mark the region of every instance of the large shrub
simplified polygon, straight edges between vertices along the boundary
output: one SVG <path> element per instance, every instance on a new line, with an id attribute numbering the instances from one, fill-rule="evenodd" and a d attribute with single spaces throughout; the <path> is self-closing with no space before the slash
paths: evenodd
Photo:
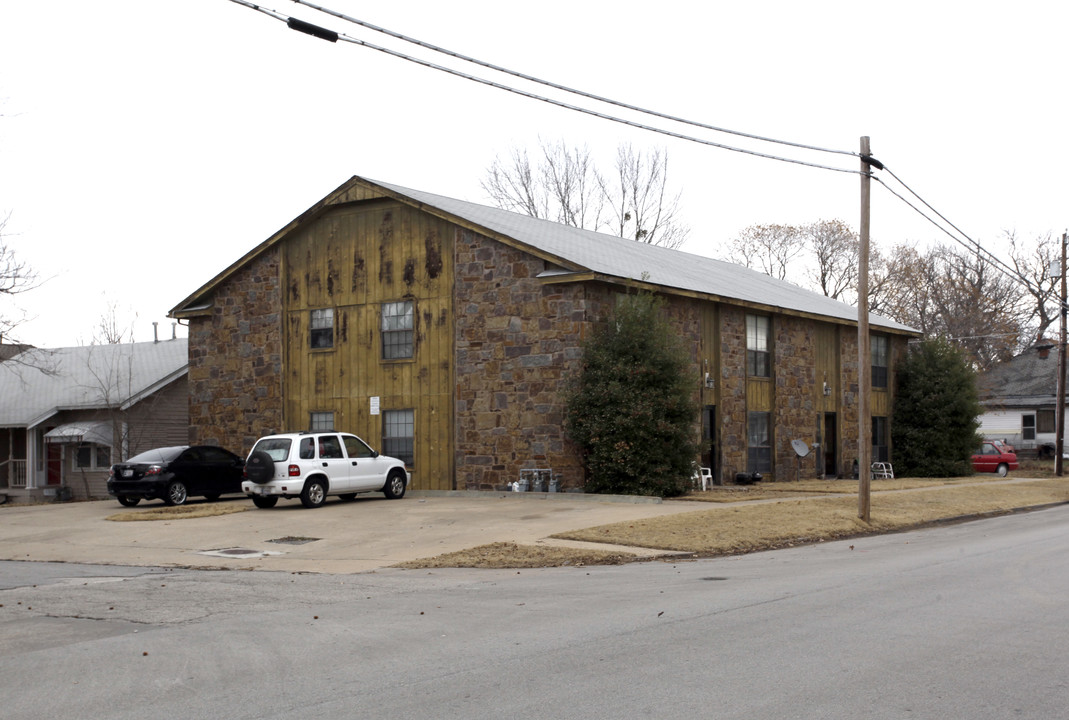
<path id="1" fill-rule="evenodd" d="M 963 353 L 947 341 L 940 339 L 928 339 L 915 346 L 897 368 L 892 438 L 895 472 L 901 476 L 928 477 L 952 477 L 972 474 L 970 456 L 978 450 L 982 438 L 977 433 L 981 408 L 978 400 L 976 374 Z"/>
<path id="2" fill-rule="evenodd" d="M 586 486 L 587 492 L 668 496 L 683 494 L 690 479 L 697 451 L 695 381 L 688 355 L 663 314 L 664 303 L 650 293 L 621 296 L 612 317 L 597 328 L 583 345 L 581 368 L 566 387 L 566 432 L 580 447 L 588 473 Z"/>

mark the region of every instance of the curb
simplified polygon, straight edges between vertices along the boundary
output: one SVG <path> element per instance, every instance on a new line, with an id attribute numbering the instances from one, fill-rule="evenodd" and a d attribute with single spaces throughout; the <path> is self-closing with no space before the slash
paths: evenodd
<path id="1" fill-rule="evenodd" d="M 541 500 L 553 502 L 573 501 L 633 504 L 663 504 L 663 498 L 652 496 L 610 495 L 566 492 L 551 493 L 547 492 L 476 491 L 462 490 L 447 490 L 443 491 L 427 490 L 409 491 L 407 496 L 420 498 L 441 497 L 453 497 L 469 499 L 476 499 Z"/>

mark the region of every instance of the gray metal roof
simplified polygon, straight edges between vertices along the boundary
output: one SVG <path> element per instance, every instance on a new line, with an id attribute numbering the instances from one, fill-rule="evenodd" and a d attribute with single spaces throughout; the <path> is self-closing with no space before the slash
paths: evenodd
<path id="1" fill-rule="evenodd" d="M 181 338 L 158 342 L 96 345 L 51 349 L 30 349 L 0 364 L 0 427 L 31 427 L 62 410 L 128 406 L 188 372 L 188 340 Z"/>
<path id="2" fill-rule="evenodd" d="M 504 210 L 364 178 L 368 182 L 515 240 L 561 259 L 564 263 L 603 275 L 720 297 L 772 308 L 857 322 L 858 316 L 856 307 L 736 264 L 573 227 Z M 871 313 L 870 326 L 914 333 L 913 328 Z"/>

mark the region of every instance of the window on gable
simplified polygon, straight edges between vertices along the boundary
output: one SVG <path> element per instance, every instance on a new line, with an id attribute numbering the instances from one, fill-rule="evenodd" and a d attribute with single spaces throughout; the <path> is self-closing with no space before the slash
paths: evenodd
<path id="1" fill-rule="evenodd" d="M 410 409 L 404 410 L 388 410 L 383 412 L 383 450 L 384 454 L 403 460 L 407 466 L 412 467 L 414 463 L 414 411 Z"/>
<path id="2" fill-rule="evenodd" d="M 874 335 L 871 338 L 871 384 L 873 388 L 888 388 L 888 357 L 889 359 L 888 339 L 886 336 Z"/>
<path id="3" fill-rule="evenodd" d="M 771 327 L 770 318 L 766 316 L 746 315 L 747 348 L 747 374 L 752 377 L 770 377 L 770 335 Z"/>
<path id="4" fill-rule="evenodd" d="M 311 310 L 310 321 L 310 347 L 314 349 L 332 348 L 334 344 L 334 320 L 332 308 Z"/>
<path id="5" fill-rule="evenodd" d="M 409 358 L 413 357 L 414 317 L 413 301 L 402 301 L 398 302 L 384 303 L 381 310 L 381 323 L 383 358 L 388 360 Z"/>

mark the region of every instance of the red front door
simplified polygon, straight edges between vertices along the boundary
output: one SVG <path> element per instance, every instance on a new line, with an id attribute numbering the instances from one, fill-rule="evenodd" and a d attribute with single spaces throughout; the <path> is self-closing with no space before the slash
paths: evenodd
<path id="1" fill-rule="evenodd" d="M 47 485 L 59 485 L 61 482 L 62 468 L 62 449 L 59 444 L 47 443 Z"/>

